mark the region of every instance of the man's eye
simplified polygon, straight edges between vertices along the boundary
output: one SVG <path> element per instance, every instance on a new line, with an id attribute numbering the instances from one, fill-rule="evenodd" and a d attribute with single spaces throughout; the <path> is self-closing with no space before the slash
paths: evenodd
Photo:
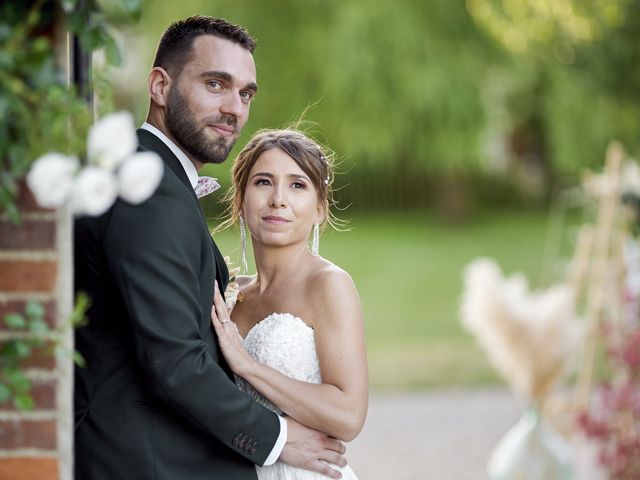
<path id="1" fill-rule="evenodd" d="M 240 95 L 244 103 L 248 103 L 252 101 L 255 95 L 254 92 L 248 91 L 244 92 L 241 92 Z"/>
<path id="2" fill-rule="evenodd" d="M 218 90 L 222 88 L 222 84 L 218 81 L 212 80 L 213 81 L 208 81 L 207 84 L 210 88 Z"/>

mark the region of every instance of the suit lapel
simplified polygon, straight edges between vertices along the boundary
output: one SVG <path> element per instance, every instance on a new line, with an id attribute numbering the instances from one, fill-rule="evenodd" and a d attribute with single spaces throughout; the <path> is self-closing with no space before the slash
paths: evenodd
<path id="1" fill-rule="evenodd" d="M 180 162 L 171 151 L 166 144 L 152 133 L 143 129 L 137 129 L 139 144 L 141 150 L 149 150 L 158 153 L 161 157 L 165 165 L 178 177 L 188 190 L 193 198 L 194 206 L 200 213 L 204 228 L 209 232 L 209 228 L 197 198 L 185 171 Z M 208 234 L 211 244 L 215 265 L 215 272 L 216 278 L 223 293 L 228 281 L 228 269 L 222 255 L 210 234 Z"/>

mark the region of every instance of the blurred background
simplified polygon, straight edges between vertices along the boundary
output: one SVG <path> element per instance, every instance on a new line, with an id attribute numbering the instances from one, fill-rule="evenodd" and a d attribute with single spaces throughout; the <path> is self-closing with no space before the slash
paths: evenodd
<path id="1" fill-rule="evenodd" d="M 358 286 L 365 314 L 372 396 L 385 399 L 388 392 L 491 391 L 501 383 L 473 338 L 463 330 L 458 314 L 464 266 L 478 256 L 494 257 L 506 273 L 524 272 L 536 288 L 564 278 L 579 224 L 584 220 L 585 211 L 572 202 L 570 193 L 586 168 L 601 170 L 608 142 L 619 139 L 633 157 L 640 145 L 640 3 L 629 0 L 398 0 L 390 3 L 365 0 L 276 0 L 262 1 L 183 0 L 176 2 L 145 0 L 140 21 L 117 32 L 125 56 L 122 68 L 107 70 L 104 96 L 117 107 L 133 111 L 138 122 L 143 122 L 147 107 L 146 78 L 159 36 L 170 22 L 194 14 L 220 16 L 246 27 L 259 43 L 255 53 L 260 91 L 252 106 L 251 117 L 232 155 L 260 128 L 287 126 L 303 117 L 311 134 L 336 152 L 340 164 L 335 181 L 338 217 L 348 221 L 349 231 L 326 231 L 320 241 L 321 254 L 349 271 Z M 216 233 L 218 244 L 238 264 L 239 256 L 237 231 Z M 223 209 L 213 194 L 202 203 L 213 227 L 218 223 Z M 206 167 L 203 173 L 217 177 L 225 189 L 229 186 L 228 163 L 224 166 Z M 434 478 L 480 478 L 477 474 Z M 444 396 L 441 403 L 456 403 Z"/>

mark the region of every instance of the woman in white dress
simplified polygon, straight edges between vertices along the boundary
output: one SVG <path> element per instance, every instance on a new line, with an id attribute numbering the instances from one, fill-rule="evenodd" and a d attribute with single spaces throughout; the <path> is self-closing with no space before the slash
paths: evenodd
<path id="1" fill-rule="evenodd" d="M 362 310 L 354 283 L 345 271 L 318 255 L 318 238 L 320 227 L 331 222 L 331 159 L 321 146 L 300 132 L 292 130 L 265 130 L 256 134 L 239 154 L 233 165 L 233 187 L 230 193 L 231 213 L 228 225 L 238 222 L 249 231 L 257 270 L 257 275 L 238 277 L 239 297 L 230 315 L 217 289 L 212 318 L 226 360 L 236 375 L 238 385 L 271 409 L 345 442 L 353 440 L 364 425 L 368 404 L 368 378 Z M 300 480 L 328 478 L 318 474 L 277 462 L 269 467 L 257 467 L 259 480 Z M 346 479 L 357 479 L 350 467 L 331 466 Z"/>

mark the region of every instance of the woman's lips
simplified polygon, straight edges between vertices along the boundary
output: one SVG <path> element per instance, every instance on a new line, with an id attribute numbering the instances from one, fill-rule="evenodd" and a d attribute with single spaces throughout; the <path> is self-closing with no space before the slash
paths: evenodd
<path id="1" fill-rule="evenodd" d="M 282 217 L 276 216 L 266 216 L 262 218 L 266 223 L 281 224 L 287 223 L 290 221 Z"/>

